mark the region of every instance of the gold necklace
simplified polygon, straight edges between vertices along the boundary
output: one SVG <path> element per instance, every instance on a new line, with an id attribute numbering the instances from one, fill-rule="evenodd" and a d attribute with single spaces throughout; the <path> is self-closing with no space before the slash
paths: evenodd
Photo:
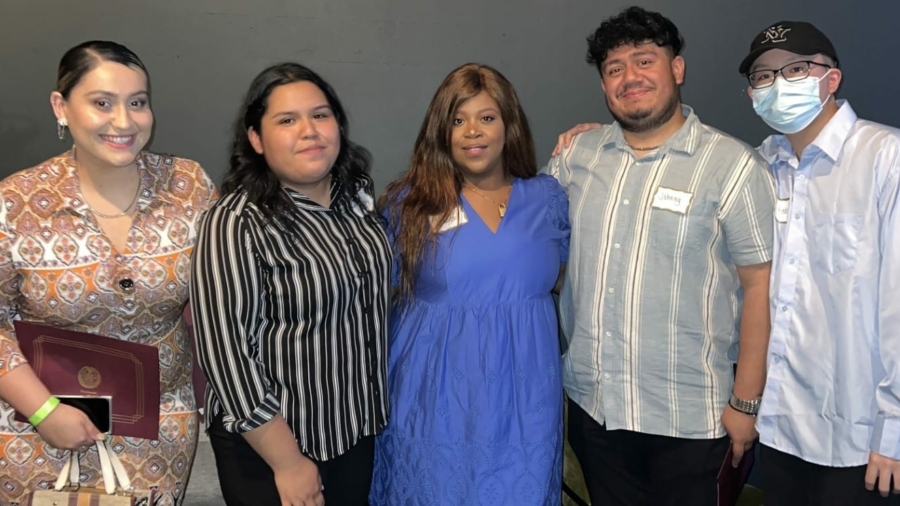
<path id="1" fill-rule="evenodd" d="M 141 175 L 139 169 L 138 174 L 139 178 L 135 194 L 131 202 L 124 210 L 117 214 L 109 215 L 101 213 L 95 209 L 91 205 L 86 199 L 83 200 L 93 214 L 101 218 L 108 219 L 116 219 L 125 216 L 137 201 L 141 190 Z"/>
<path id="2" fill-rule="evenodd" d="M 656 145 L 658 146 L 646 147 L 638 147 L 631 144 L 626 141 L 626 144 L 634 150 L 637 151 L 650 151 L 655 150 L 661 147 L 664 144 Z"/>
<path id="3" fill-rule="evenodd" d="M 483 198 L 497 205 L 500 218 L 502 219 L 505 215 L 507 207 L 507 203 L 509 198 L 509 193 L 507 193 L 506 202 L 498 202 L 482 193 L 473 186 L 465 182 L 463 186 L 468 188 Z M 511 189 L 511 184 L 506 186 Z"/>

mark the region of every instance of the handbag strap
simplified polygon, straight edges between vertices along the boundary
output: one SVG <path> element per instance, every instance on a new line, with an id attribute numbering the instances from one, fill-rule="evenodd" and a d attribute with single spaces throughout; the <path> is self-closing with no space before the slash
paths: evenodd
<path id="1" fill-rule="evenodd" d="M 133 492 L 133 488 L 127 472 L 121 462 L 118 456 L 114 451 L 107 440 L 106 440 L 101 443 L 105 448 L 111 464 L 112 469 L 119 486 L 126 492 Z M 99 451 L 100 442 L 98 442 L 98 449 Z"/>
<path id="2" fill-rule="evenodd" d="M 78 457 L 75 452 L 70 452 L 69 458 L 66 461 L 54 486 L 54 490 L 60 491 L 69 484 L 78 484 L 80 481 L 80 466 Z"/>
<path id="3" fill-rule="evenodd" d="M 96 443 L 105 490 L 108 495 L 114 494 L 116 490 L 116 478 L 111 464 L 110 451 L 108 446 L 104 442 L 98 441 Z"/>
<path id="4" fill-rule="evenodd" d="M 74 452 L 70 452 L 70 456 L 66 460 L 54 485 L 54 491 L 60 491 L 72 481 L 73 461 L 77 467 L 77 457 Z M 75 479 L 78 480 L 78 474 L 75 472 Z"/>
<path id="5" fill-rule="evenodd" d="M 116 492 L 117 484 L 126 492 L 132 492 L 133 488 L 129 477 L 117 454 L 112 449 L 108 441 L 97 441 L 95 445 L 97 448 L 104 485 L 104 489 L 107 494 L 112 495 Z M 80 467 L 78 454 L 72 450 L 54 485 L 54 490 L 60 491 L 68 485 L 75 485 L 80 484 Z"/>

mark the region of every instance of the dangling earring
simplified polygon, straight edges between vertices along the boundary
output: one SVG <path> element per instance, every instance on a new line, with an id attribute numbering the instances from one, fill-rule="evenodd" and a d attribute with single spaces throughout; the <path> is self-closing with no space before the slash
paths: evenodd
<path id="1" fill-rule="evenodd" d="M 57 131 L 58 137 L 60 141 L 65 141 L 65 131 L 67 126 L 68 126 L 66 118 L 59 118 L 57 124 Z"/>

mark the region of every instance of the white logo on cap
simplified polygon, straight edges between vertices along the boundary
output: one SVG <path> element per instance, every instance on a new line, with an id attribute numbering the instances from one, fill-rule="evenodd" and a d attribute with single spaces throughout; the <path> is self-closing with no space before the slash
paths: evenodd
<path id="1" fill-rule="evenodd" d="M 789 28 L 785 29 L 780 25 L 771 27 L 764 32 L 766 38 L 760 43 L 764 44 L 768 42 L 776 43 L 785 42 L 786 40 L 786 33 L 792 30 Z"/>

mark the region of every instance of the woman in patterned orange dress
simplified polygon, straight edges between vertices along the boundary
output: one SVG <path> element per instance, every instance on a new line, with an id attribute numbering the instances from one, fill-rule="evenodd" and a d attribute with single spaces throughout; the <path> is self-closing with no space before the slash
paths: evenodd
<path id="1" fill-rule="evenodd" d="M 148 73 L 138 57 L 125 47 L 111 42 L 90 41 L 71 49 L 61 58 L 57 90 L 50 95 L 61 141 L 69 129 L 75 148 L 0 182 L 0 397 L 5 401 L 0 408 L 0 506 L 29 505 L 31 489 L 51 487 L 71 450 L 81 452 L 82 484 L 100 486 L 99 458 L 92 441 L 103 437 L 82 412 L 61 404 L 34 427 L 13 420 L 13 409 L 31 417 L 52 397 L 19 351 L 12 321 L 18 319 L 103 335 L 158 347 L 160 360 L 160 432 L 156 441 L 112 436 L 111 446 L 119 455 L 136 489 L 155 489 L 158 506 L 179 504 L 184 493 L 195 454 L 198 431 L 197 403 L 191 383 L 192 351 L 182 313 L 188 294 L 189 269 L 198 219 L 216 197 L 215 186 L 196 162 L 142 151 L 150 137 L 154 118 L 149 106 Z"/>

